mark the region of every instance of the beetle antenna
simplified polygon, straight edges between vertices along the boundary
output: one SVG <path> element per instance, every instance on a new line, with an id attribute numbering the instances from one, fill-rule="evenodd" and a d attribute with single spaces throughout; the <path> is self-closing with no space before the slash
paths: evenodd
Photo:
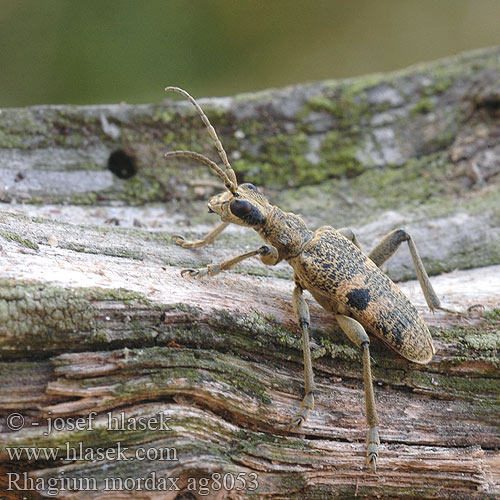
<path id="1" fill-rule="evenodd" d="M 214 128 L 211 124 L 203 110 L 189 93 L 182 89 L 177 87 L 166 87 L 164 91 L 173 91 L 182 95 L 190 101 L 196 109 L 215 144 L 217 150 L 225 168 L 228 177 L 236 190 L 237 185 L 237 181 L 235 173 L 230 164 L 226 153 L 220 141 Z"/>
<path id="2" fill-rule="evenodd" d="M 214 162 L 207 157 L 199 153 L 190 151 L 179 150 L 175 151 L 168 152 L 164 155 L 166 158 L 173 157 L 183 157 L 193 159 L 201 162 L 210 167 L 222 180 L 229 191 L 234 194 L 236 191 L 236 187 L 232 181 L 224 171 Z"/>

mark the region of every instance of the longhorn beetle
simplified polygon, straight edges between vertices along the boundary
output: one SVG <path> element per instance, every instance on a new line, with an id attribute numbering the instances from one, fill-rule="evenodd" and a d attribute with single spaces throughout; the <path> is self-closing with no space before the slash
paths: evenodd
<path id="1" fill-rule="evenodd" d="M 211 197 L 208 203 L 209 211 L 218 214 L 222 222 L 202 239 L 190 242 L 179 235 L 173 235 L 175 243 L 185 248 L 201 247 L 213 243 L 230 223 L 251 228 L 258 232 L 266 244 L 258 248 L 222 262 L 198 269 L 183 269 L 180 275 L 197 278 L 215 275 L 234 266 L 247 258 L 258 256 L 265 265 L 274 265 L 284 259 L 293 267 L 295 287 L 292 296 L 293 310 L 302 332 L 305 380 L 305 395 L 299 410 L 289 426 L 299 427 L 314 407 L 315 386 L 311 359 L 309 335 L 310 319 L 308 306 L 303 297 L 303 291 L 307 289 L 324 309 L 334 314 L 341 329 L 362 351 L 363 374 L 367 422 L 368 426 L 366 460 L 371 472 L 376 472 L 379 445 L 378 422 L 371 373 L 368 331 L 380 338 L 404 358 L 419 364 L 428 364 L 435 352 L 429 330 L 415 308 L 400 290 L 380 268 L 395 252 L 403 242 L 407 242 L 416 272 L 419 281 L 429 308 L 455 312 L 442 307 L 429 279 L 411 235 L 401 229 L 394 230 L 384 237 L 367 256 L 362 251 L 355 235 L 349 228 L 335 229 L 326 225 L 313 232 L 308 229 L 302 218 L 292 213 L 286 213 L 271 204 L 253 184 L 247 183 L 239 185 L 226 153 L 213 127 L 197 102 L 185 91 L 176 87 L 167 87 L 165 91 L 175 91 L 188 99 L 196 109 L 214 142 L 224 168 L 205 156 L 191 151 L 173 151 L 165 154 L 166 158 L 183 157 L 202 162 L 215 172 L 224 183 L 226 190 L 221 194 Z"/>

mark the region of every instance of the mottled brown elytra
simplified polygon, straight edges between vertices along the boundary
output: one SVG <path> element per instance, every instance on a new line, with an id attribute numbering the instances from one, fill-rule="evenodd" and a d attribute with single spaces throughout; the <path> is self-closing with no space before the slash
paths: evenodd
<path id="1" fill-rule="evenodd" d="M 314 381 L 309 340 L 310 317 L 308 307 L 303 297 L 303 290 L 308 290 L 323 308 L 333 313 L 341 329 L 362 351 L 366 412 L 368 426 L 367 443 L 367 465 L 376 473 L 379 439 L 377 426 L 378 422 L 371 374 L 368 331 L 379 337 L 403 357 L 414 362 L 424 364 L 430 361 L 435 351 L 429 331 L 416 309 L 399 289 L 379 267 L 395 253 L 402 242 L 407 242 L 418 278 L 429 308 L 455 312 L 441 307 L 411 236 L 402 229 L 394 230 L 382 239 L 369 255 L 364 255 L 353 232 L 349 228 L 336 229 L 326 226 L 314 231 L 308 229 L 302 218 L 292 213 L 286 213 L 271 204 L 253 184 L 247 183 L 239 185 L 219 138 L 202 109 L 186 91 L 176 87 L 168 87 L 164 90 L 180 93 L 194 105 L 214 141 L 223 165 L 223 169 L 204 155 L 190 151 L 171 151 L 165 157 L 184 157 L 200 161 L 210 167 L 224 182 L 226 191 L 211 198 L 208 204 L 209 210 L 219 215 L 222 222 L 201 240 L 189 242 L 179 235 L 174 235 L 175 243 L 186 248 L 200 247 L 212 243 L 231 222 L 254 229 L 267 244 L 256 249 L 217 264 L 212 264 L 200 269 L 183 269 L 181 275 L 197 278 L 215 275 L 250 257 L 259 256 L 264 265 L 274 265 L 284 259 L 293 267 L 295 286 L 292 299 L 296 319 L 302 331 L 305 379 L 305 394 L 300 409 L 289 426 L 300 426 L 314 406 Z"/>

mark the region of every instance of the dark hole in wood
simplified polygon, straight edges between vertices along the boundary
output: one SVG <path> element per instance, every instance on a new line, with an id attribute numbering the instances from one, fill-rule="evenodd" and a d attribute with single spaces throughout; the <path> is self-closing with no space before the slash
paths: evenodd
<path id="1" fill-rule="evenodd" d="M 127 179 L 133 177 L 137 172 L 137 167 L 136 160 L 134 156 L 129 154 L 125 151 L 122 148 L 111 153 L 108 159 L 107 166 L 108 168 L 113 174 L 122 179 Z"/>

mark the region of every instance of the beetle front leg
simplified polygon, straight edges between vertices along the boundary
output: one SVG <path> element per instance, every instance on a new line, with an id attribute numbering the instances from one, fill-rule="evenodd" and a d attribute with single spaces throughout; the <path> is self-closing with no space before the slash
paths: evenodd
<path id="1" fill-rule="evenodd" d="M 172 236 L 174 243 L 185 248 L 196 248 L 204 246 L 213 243 L 218 236 L 224 231 L 229 224 L 229 222 L 223 222 L 207 234 L 204 238 L 200 240 L 190 241 L 186 241 L 184 237 L 180 235 L 176 234 Z"/>
<path id="2" fill-rule="evenodd" d="M 375 402 L 372 377 L 371 372 L 371 365 L 369 349 L 370 340 L 365 330 L 361 324 L 353 318 L 340 314 L 335 317 L 344 332 L 356 345 L 362 349 L 364 389 L 365 393 L 366 415 L 369 428 L 367 436 L 367 450 L 366 454 L 367 460 L 367 464 L 372 472 L 376 472 L 377 461 L 378 457 L 378 447 L 380 443 L 378 432 L 378 419 Z"/>
<path id="3" fill-rule="evenodd" d="M 192 277 L 199 279 L 205 276 L 214 276 L 224 270 L 228 270 L 230 269 L 240 262 L 256 255 L 260 255 L 262 261 L 266 263 L 267 260 L 274 259 L 274 255 L 277 254 L 277 250 L 273 247 L 265 245 L 257 249 L 245 253 L 227 260 L 226 260 L 219 264 L 209 264 L 207 267 L 198 269 L 190 268 L 181 270 L 181 275 Z"/>
<path id="4" fill-rule="evenodd" d="M 460 312 L 448 309 L 441 306 L 440 301 L 432 286 L 427 273 L 412 237 L 408 233 L 402 229 L 396 229 L 385 236 L 375 247 L 368 256 L 378 267 L 384 264 L 396 251 L 402 243 L 406 241 L 408 245 L 414 266 L 417 277 L 429 308 L 433 311 L 435 309 L 441 310 L 455 314 L 465 314 Z"/>
<path id="5" fill-rule="evenodd" d="M 304 366 L 304 380 L 305 394 L 300 409 L 290 424 L 290 428 L 297 427 L 301 425 L 307 418 L 309 411 L 314 409 L 314 395 L 315 387 L 311 356 L 309 333 L 310 318 L 308 306 L 303 297 L 303 288 L 297 283 L 292 295 L 293 308 L 298 323 L 302 331 L 303 346 Z"/>

